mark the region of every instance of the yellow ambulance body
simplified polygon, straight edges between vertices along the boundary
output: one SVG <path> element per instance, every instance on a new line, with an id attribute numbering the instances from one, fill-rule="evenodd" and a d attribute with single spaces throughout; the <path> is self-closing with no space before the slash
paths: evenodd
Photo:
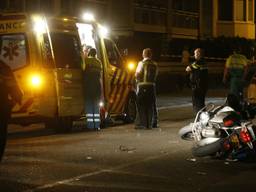
<path id="1" fill-rule="evenodd" d="M 97 48 L 98 58 L 103 62 L 103 92 L 102 103 L 104 103 L 105 113 L 103 119 L 108 116 L 125 116 L 125 120 L 132 121 L 134 120 L 136 113 L 135 101 L 133 85 L 133 73 L 127 69 L 126 65 L 123 61 L 115 44 L 109 39 L 105 38 L 100 34 L 101 26 L 93 21 L 88 22 L 80 21 L 76 18 L 52 17 L 45 17 L 41 15 L 30 15 L 22 14 L 0 14 L 0 59 L 11 67 L 20 86 L 24 93 L 22 104 L 14 107 L 12 115 L 12 119 L 13 123 L 24 124 L 43 122 L 48 126 L 61 130 L 71 129 L 73 121 L 81 118 L 84 113 L 83 76 L 81 68 L 84 58 L 82 50 L 82 45 L 87 45 Z"/>

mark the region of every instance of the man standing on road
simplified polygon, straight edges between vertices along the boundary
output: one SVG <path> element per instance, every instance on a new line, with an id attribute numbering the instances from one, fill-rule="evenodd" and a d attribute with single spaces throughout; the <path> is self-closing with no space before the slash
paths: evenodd
<path id="1" fill-rule="evenodd" d="M 155 83 L 158 71 L 157 63 L 156 62 L 152 60 L 152 50 L 149 48 L 145 48 L 147 49 L 144 49 L 142 54 L 143 60 L 139 62 L 136 71 L 135 75 L 137 86 L 137 100 L 138 114 L 137 116 L 135 128 L 157 128 L 158 115 L 156 105 L 156 96 Z"/>
<path id="2" fill-rule="evenodd" d="M 248 70 L 248 65 L 247 67 L 248 62 L 247 58 L 243 55 L 238 53 L 240 52 L 239 48 L 237 48 L 233 50 L 233 54 L 229 56 L 227 60 L 226 61 L 223 78 L 223 82 L 225 85 L 229 79 L 230 82 L 229 93 L 234 95 L 239 98 L 237 99 L 242 99 L 243 97 L 243 91 L 246 77 Z"/>
<path id="3" fill-rule="evenodd" d="M 205 105 L 205 97 L 207 92 L 208 86 L 208 69 L 205 61 L 203 57 L 203 51 L 201 48 L 197 48 L 194 52 L 195 61 L 190 65 L 186 67 L 186 73 L 187 71 L 190 75 L 190 80 L 192 91 L 192 99 L 193 109 L 196 114 L 201 108 L 203 108 Z"/>
<path id="4" fill-rule="evenodd" d="M 102 64 L 100 60 L 96 58 L 96 49 L 94 48 L 90 48 L 88 53 L 88 57 L 83 61 L 85 61 L 84 74 L 84 84 L 85 104 L 85 108 L 87 127 L 89 129 L 100 130 L 100 105 L 99 107 L 102 91 Z"/>
<path id="5" fill-rule="evenodd" d="M 22 94 L 22 93 L 9 66 L 4 63 L 4 62 L 0 60 L 0 100 L 1 104 L 0 111 L 0 160 L 1 162 L 4 152 L 6 143 L 7 135 L 7 131 L 8 121 L 11 115 L 11 110 L 13 106 L 17 103 L 21 104 Z"/>

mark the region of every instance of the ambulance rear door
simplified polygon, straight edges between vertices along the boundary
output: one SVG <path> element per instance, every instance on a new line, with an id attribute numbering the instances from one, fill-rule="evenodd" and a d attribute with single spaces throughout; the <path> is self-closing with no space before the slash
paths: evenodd
<path id="1" fill-rule="evenodd" d="M 84 107 L 83 86 L 83 82 L 81 66 L 82 62 L 81 47 L 79 40 L 79 36 L 74 33 L 69 33 L 53 32 L 50 33 L 52 46 L 53 48 L 55 64 L 56 69 L 55 74 L 56 87 L 57 91 L 58 115 L 59 117 L 64 116 L 80 116 L 83 112 Z"/>

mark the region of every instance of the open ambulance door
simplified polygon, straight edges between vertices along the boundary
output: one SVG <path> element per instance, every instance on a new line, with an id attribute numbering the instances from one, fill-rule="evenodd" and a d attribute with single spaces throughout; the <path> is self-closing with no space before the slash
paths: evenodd
<path id="1" fill-rule="evenodd" d="M 111 39 L 104 38 L 104 42 L 107 54 L 109 66 L 108 67 L 109 74 L 108 75 L 110 86 L 109 98 L 110 98 L 109 106 L 109 110 L 113 115 L 122 116 L 124 115 L 124 120 L 128 122 L 132 122 L 135 120 L 136 114 L 136 103 L 134 95 L 132 92 L 133 74 L 129 72 L 125 62 L 124 62 L 116 45 Z"/>
<path id="2" fill-rule="evenodd" d="M 56 104 L 54 116 L 48 123 L 48 125 L 46 121 L 46 126 L 55 127 L 56 130 L 61 131 L 67 131 L 72 128 L 73 120 L 80 118 L 83 113 L 84 106 L 83 87 L 83 81 L 81 67 L 82 60 L 81 53 L 81 47 L 79 41 L 78 36 L 70 33 L 63 33 L 51 32 L 50 37 L 51 45 L 53 52 L 54 67 L 52 71 L 53 73 L 53 78 L 51 83 L 54 83 L 55 91 L 52 96 L 52 97 L 56 99 Z"/>
<path id="3" fill-rule="evenodd" d="M 80 116 L 83 112 L 84 107 L 83 86 L 83 82 L 81 66 L 82 62 L 81 47 L 79 41 L 78 36 L 72 34 L 64 33 L 52 33 L 51 38 L 54 54 L 56 69 L 55 73 L 56 77 L 55 77 L 57 97 L 58 109 L 58 117 L 75 117 Z"/>

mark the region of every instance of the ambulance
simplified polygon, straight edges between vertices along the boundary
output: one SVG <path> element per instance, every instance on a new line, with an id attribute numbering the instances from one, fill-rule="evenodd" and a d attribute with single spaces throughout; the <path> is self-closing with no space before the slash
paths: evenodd
<path id="1" fill-rule="evenodd" d="M 97 57 L 102 61 L 103 67 L 103 94 L 101 104 L 102 124 L 109 117 L 115 118 L 120 117 L 127 122 L 134 121 L 136 114 L 136 107 L 134 87 L 134 67 L 132 64 L 128 65 L 123 59 L 115 43 L 110 39 L 104 36 L 104 28 L 92 19 L 84 20 L 75 18 L 61 17 L 47 17 L 42 15 L 17 13 L 13 14 L 10 13 L 6 14 L 0 14 L 0 59 L 12 68 L 18 83 L 24 94 L 22 104 L 14 107 L 12 113 L 12 123 L 27 125 L 33 123 L 44 122 L 47 127 L 53 127 L 59 131 L 67 131 L 71 129 L 73 122 L 83 118 L 84 112 L 83 79 L 83 75 L 81 67 L 84 64 L 82 46 L 90 46 L 97 49 Z"/>

